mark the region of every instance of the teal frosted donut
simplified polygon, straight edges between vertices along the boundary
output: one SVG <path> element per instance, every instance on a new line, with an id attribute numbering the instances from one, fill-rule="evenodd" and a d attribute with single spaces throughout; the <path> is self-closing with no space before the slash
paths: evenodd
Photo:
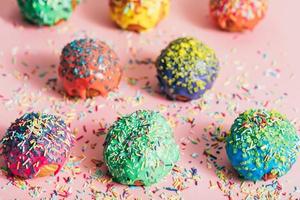
<path id="1" fill-rule="evenodd" d="M 239 115 L 239 116 L 234 122 L 230 130 L 230 134 L 226 139 L 226 149 L 228 157 L 232 165 L 243 178 L 254 181 L 264 179 L 264 180 L 279 177 L 287 173 L 295 162 L 299 151 L 299 136 L 298 136 L 295 128 L 290 121 L 287 120 L 286 117 L 275 111 L 259 110 L 251 109 Z"/>
<path id="2" fill-rule="evenodd" d="M 79 0 L 17 0 L 21 11 L 26 20 L 27 20 L 32 23 L 39 25 L 44 25 L 51 26 L 68 19 L 79 2 Z"/>
<path id="3" fill-rule="evenodd" d="M 142 110 L 123 117 L 116 121 L 109 130 L 104 146 L 104 159 L 113 178 L 117 182 L 128 185 L 145 185 L 147 186 L 156 183 L 169 174 L 175 164 L 179 159 L 179 149 L 173 137 L 173 132 L 170 126 L 164 117 L 157 112 Z"/>

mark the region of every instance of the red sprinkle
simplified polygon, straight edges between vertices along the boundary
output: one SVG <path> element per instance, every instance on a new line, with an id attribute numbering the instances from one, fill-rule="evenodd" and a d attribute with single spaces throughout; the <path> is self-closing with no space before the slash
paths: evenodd
<path id="1" fill-rule="evenodd" d="M 80 135 L 77 139 L 76 137 L 76 141 L 78 141 L 84 137 L 82 134 L 81 137 Z"/>

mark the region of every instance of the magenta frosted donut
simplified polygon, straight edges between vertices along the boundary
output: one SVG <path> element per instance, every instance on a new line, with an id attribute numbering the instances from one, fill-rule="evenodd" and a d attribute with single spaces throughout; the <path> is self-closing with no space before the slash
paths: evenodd
<path id="1" fill-rule="evenodd" d="M 15 176 L 21 177 L 26 179 L 30 178 L 48 176 L 57 174 L 63 166 L 69 156 L 70 150 L 73 145 L 74 140 L 70 130 L 63 120 L 55 116 L 41 113 L 27 113 L 13 123 L 11 124 L 1 142 L 3 146 L 3 153 L 6 165 L 11 173 Z"/>

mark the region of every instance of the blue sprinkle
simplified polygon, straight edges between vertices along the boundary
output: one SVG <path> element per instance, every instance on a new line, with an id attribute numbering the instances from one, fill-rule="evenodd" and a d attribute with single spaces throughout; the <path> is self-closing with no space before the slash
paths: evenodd
<path id="1" fill-rule="evenodd" d="M 99 56 L 98 60 L 98 64 L 102 64 L 104 59 L 103 56 Z"/>
<path id="2" fill-rule="evenodd" d="M 195 168 L 191 168 L 191 170 L 192 176 L 198 175 L 197 174 L 197 169 Z"/>
<path id="3" fill-rule="evenodd" d="M 168 187 L 163 188 L 169 191 L 177 192 L 178 190 L 174 188 Z"/>

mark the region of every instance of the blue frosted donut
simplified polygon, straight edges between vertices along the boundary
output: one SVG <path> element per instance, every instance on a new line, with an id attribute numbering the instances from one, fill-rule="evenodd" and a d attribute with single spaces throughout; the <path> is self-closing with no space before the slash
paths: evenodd
<path id="1" fill-rule="evenodd" d="M 266 180 L 282 176 L 288 172 L 296 160 L 300 145 L 298 136 L 295 128 L 290 121 L 287 120 L 286 117 L 275 111 L 259 110 L 248 110 L 240 115 L 234 122 L 231 128 L 229 136 L 226 137 L 226 149 L 228 157 L 233 167 L 235 168 L 242 178 L 255 181 L 263 179 Z"/>
<path id="2" fill-rule="evenodd" d="M 188 101 L 200 98 L 207 90 L 211 88 L 215 79 L 216 79 L 219 68 L 219 62 L 214 51 L 203 43 L 194 38 L 186 37 L 177 39 L 169 44 L 161 53 L 156 62 L 157 76 L 162 90 L 170 99 L 184 101 Z"/>

